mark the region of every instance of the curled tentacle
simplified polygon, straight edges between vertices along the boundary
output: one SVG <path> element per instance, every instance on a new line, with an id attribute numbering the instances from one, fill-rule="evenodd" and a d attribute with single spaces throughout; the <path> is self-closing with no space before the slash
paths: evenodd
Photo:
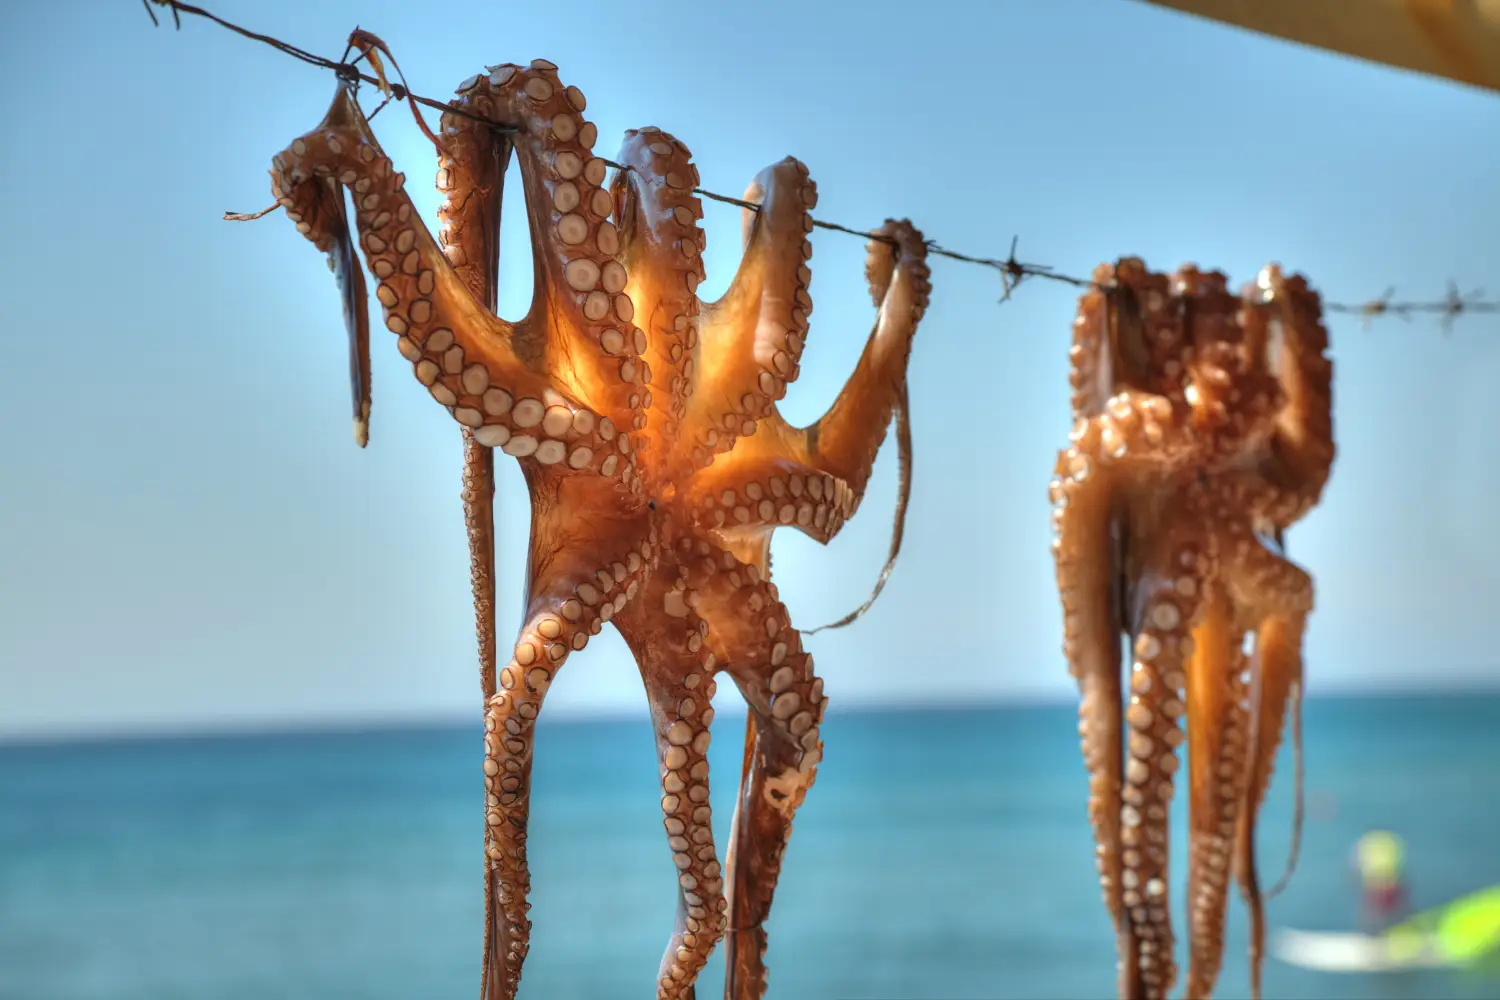
<path id="1" fill-rule="evenodd" d="M 282 189 L 273 169 L 273 183 L 277 188 L 278 202 L 286 208 L 288 215 L 318 248 L 328 254 L 329 266 L 340 288 L 344 319 L 349 342 L 350 380 L 353 409 L 354 438 L 359 448 L 367 445 L 371 404 L 371 365 L 366 282 L 357 257 L 355 241 L 348 218 L 343 189 L 333 176 L 324 176 L 288 190 Z M 347 95 L 347 85 L 340 83 L 340 95 Z"/>
<path id="2" fill-rule="evenodd" d="M 1274 430 L 1259 457 L 1258 471 L 1277 492 L 1276 502 L 1267 509 L 1272 522 L 1287 527 L 1316 505 L 1329 477 L 1336 453 L 1332 420 L 1332 361 L 1325 355 L 1330 343 L 1321 319 L 1320 298 L 1300 275 L 1285 278 L 1278 266 L 1269 264 L 1242 294 L 1247 334 L 1261 355 L 1260 362 L 1278 385 L 1284 404 L 1276 415 Z"/>
<path id="3" fill-rule="evenodd" d="M 1184 324 L 1191 350 L 1185 365 L 1185 394 L 1194 411 L 1195 431 L 1203 445 L 1202 461 L 1209 468 L 1237 461 L 1268 434 L 1281 400 L 1278 384 L 1252 356 L 1242 321 L 1240 300 L 1228 293 L 1226 277 L 1218 272 L 1202 272 L 1188 264 L 1173 275 L 1171 285 L 1177 307 L 1190 317 Z"/>
<path id="4" fill-rule="evenodd" d="M 927 246 L 920 232 L 907 221 L 888 220 L 868 245 L 866 272 L 872 299 L 878 310 L 877 321 L 855 370 L 826 414 L 800 433 L 815 464 L 847 482 L 855 490 L 856 506 L 868 481 L 876 455 L 904 387 L 912 343 L 931 296 L 930 270 L 926 262 Z"/>
<path id="5" fill-rule="evenodd" d="M 633 431 L 645 427 L 649 374 L 641 356 L 633 303 L 625 291 L 628 275 L 619 258 L 619 233 L 611 218 L 614 206 L 606 185 L 607 164 L 592 153 L 598 128 L 581 116 L 587 103 L 579 88 L 563 85 L 553 64 L 540 58 L 527 67 L 503 64 L 460 84 L 458 107 L 518 131 L 511 139 L 521 172 L 534 247 L 535 293 L 530 314 L 514 326 L 514 347 L 519 356 L 558 374 L 560 388 Z M 459 132 L 489 129 L 467 116 L 448 115 L 443 127 Z M 439 189 L 446 191 L 459 178 L 444 169 L 439 172 Z M 464 229 L 445 238 L 465 256 Z M 463 215 L 451 207 L 445 217 L 462 223 Z M 486 140 L 474 137 L 477 162 Z"/>
<path id="6" fill-rule="evenodd" d="M 708 428 L 716 429 L 721 436 L 713 447 L 717 453 L 734 445 L 734 435 L 754 434 L 756 423 L 772 412 L 773 404 L 785 395 L 787 384 L 795 379 L 813 305 L 809 290 L 811 245 L 806 237 L 812 228 L 810 210 L 817 202 L 816 188 L 803 164 L 790 157 L 756 175 L 744 197 L 761 207 L 744 211 L 745 252 L 738 270 L 724 297 L 703 307 L 699 322 L 699 343 L 693 356 L 699 378 L 684 421 L 684 432 L 692 441 L 705 441 Z"/>
<path id="7" fill-rule="evenodd" d="M 756 461 L 718 462 L 695 478 L 692 489 L 682 502 L 699 529 L 717 530 L 728 536 L 782 526 L 795 528 L 824 544 L 833 537 L 854 512 L 858 500 L 850 484 L 799 461 L 775 456 Z"/>
<path id="8" fill-rule="evenodd" d="M 303 217 L 296 208 L 307 185 L 322 186 L 329 177 L 352 190 L 357 209 L 356 220 L 370 271 L 380 281 L 375 291 L 401 354 L 413 363 L 415 376 L 460 424 L 472 429 L 477 442 L 542 466 L 601 475 L 628 489 L 639 489 L 627 436 L 615 433 L 611 423 L 552 389 L 552 379 L 526 366 L 511 348 L 510 327 L 487 312 L 458 279 L 421 222 L 404 188 L 404 176 L 394 171 L 348 92 L 342 86 L 325 121 L 273 159 L 273 189 L 303 233 L 320 247 L 330 239 L 329 220 Z"/>
<path id="9" fill-rule="evenodd" d="M 1122 392 L 1161 396 L 1169 402 L 1185 407 L 1182 392 L 1183 369 L 1179 357 L 1183 336 L 1181 311 L 1168 308 L 1168 276 L 1149 272 L 1138 258 L 1123 258 L 1114 265 L 1102 265 L 1094 270 L 1093 285 L 1081 298 L 1073 327 L 1069 377 L 1073 417 L 1093 418 L 1103 414 L 1110 399 Z"/>
<path id="10" fill-rule="evenodd" d="M 792 429 L 774 410 L 759 423 L 756 436 L 739 440 L 732 451 L 695 477 L 683 500 L 699 525 L 729 534 L 781 525 L 793 527 L 826 544 L 857 509 L 893 413 L 903 399 L 909 347 L 930 295 L 924 241 L 909 223 L 890 222 L 879 233 L 897 242 L 897 248 L 882 240 L 871 241 L 867 271 L 872 295 L 880 309 L 876 325 L 856 368 L 824 418 L 804 429 Z"/>

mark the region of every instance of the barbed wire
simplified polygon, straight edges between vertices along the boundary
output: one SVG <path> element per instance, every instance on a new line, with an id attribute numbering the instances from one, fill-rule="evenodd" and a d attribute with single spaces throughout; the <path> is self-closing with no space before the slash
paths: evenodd
<path id="1" fill-rule="evenodd" d="M 330 71 L 356 88 L 362 82 L 377 86 L 386 97 L 367 117 L 373 119 L 391 100 L 407 101 L 422 132 L 436 144 L 441 145 L 422 117 L 418 105 L 477 121 L 502 134 L 514 134 L 518 129 L 484 117 L 454 103 L 442 102 L 412 92 L 388 48 L 379 38 L 356 27 L 343 58 L 334 61 L 278 39 L 246 29 L 197 6 L 177 0 L 141 0 L 154 25 L 161 26 L 152 5 L 171 10 L 177 30 L 181 29 L 181 14 L 202 17 L 248 39 L 265 44 L 299 60 Z M 1447 295 L 1441 300 L 1396 301 L 1391 287 L 1379 298 L 1361 303 L 1323 302 L 1325 312 L 1355 315 L 1367 326 L 1375 319 L 1394 317 L 1407 321 L 1418 315 L 1437 315 L 1445 334 L 1460 316 L 1477 313 L 1500 314 L 1500 299 L 1486 298 L 1481 289 L 1464 296 L 1450 280 Z M 999 303 L 1007 302 L 1022 281 L 1035 278 L 1082 288 L 1113 290 L 1113 282 L 1100 282 L 1059 272 L 1051 266 L 1022 261 L 1016 257 L 1019 238 L 1014 236 L 1006 258 L 973 255 L 951 250 L 930 239 L 926 244 L 929 254 L 994 270 L 1001 280 L 1002 293 Z M 895 243 L 890 238 L 862 229 L 814 218 L 812 226 L 880 242 Z M 692 193 L 708 199 L 754 211 L 761 210 L 758 203 L 696 187 Z M 225 218 L 234 221 L 252 221 L 274 210 L 275 204 L 258 213 L 226 213 Z M 389 82 L 378 53 L 383 51 L 400 78 L 400 83 Z M 602 161 L 618 170 L 629 170 L 629 166 L 601 157 Z M 358 64 L 367 60 L 375 75 L 362 72 Z M 347 57 L 357 46 L 361 51 L 352 62 Z"/>

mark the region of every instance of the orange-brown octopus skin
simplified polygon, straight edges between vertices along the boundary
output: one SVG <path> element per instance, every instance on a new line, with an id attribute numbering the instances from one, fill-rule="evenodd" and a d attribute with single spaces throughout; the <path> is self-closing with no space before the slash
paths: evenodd
<path id="1" fill-rule="evenodd" d="M 1105 899 L 1119 941 L 1121 997 L 1165 998 L 1176 980 L 1168 886 L 1168 817 L 1179 744 L 1188 741 L 1190 798 L 1187 997 L 1210 997 L 1221 963 L 1228 879 L 1236 869 L 1252 910 L 1252 986 L 1258 995 L 1262 918 L 1251 853 L 1254 815 L 1263 799 L 1290 687 L 1301 683 L 1300 636 L 1311 608 L 1312 584 L 1306 573 L 1262 545 L 1256 533 L 1284 529 L 1316 503 L 1331 466 L 1330 365 L 1316 297 L 1300 278 L 1287 279 L 1272 265 L 1239 298 L 1229 295 L 1223 276 L 1187 266 L 1170 276 L 1149 273 L 1139 260 L 1128 258 L 1095 271 L 1096 287 L 1081 299 L 1070 357 L 1074 430 L 1055 468 L 1051 491 L 1066 658 L 1080 686 L 1080 730 L 1090 782 L 1090 811 Z M 1129 685 L 1121 683 L 1120 634 L 1129 641 Z M 1256 652 L 1247 665 L 1241 646 L 1246 633 L 1255 634 Z"/>
<path id="2" fill-rule="evenodd" d="M 760 173 L 750 190 L 764 210 L 745 212 L 745 256 L 733 285 L 717 304 L 697 300 L 704 246 L 696 170 L 685 145 L 655 127 L 630 131 L 611 184 L 578 88 L 563 85 L 553 64 L 538 59 L 528 66 L 500 65 L 465 81 L 440 124 L 438 188 L 446 194 L 433 240 L 349 91 L 341 86 L 325 120 L 273 159 L 272 189 L 301 233 L 334 257 L 351 239 L 337 199 L 349 192 L 353 224 L 388 327 L 417 378 L 464 429 L 463 490 L 485 704 L 486 918 L 482 992 L 486 1000 L 514 1000 L 529 945 L 527 836 L 534 727 L 548 688 L 567 659 L 613 621 L 637 659 L 647 691 L 660 759 L 663 822 L 679 896 L 678 917 L 657 980 L 658 1000 L 692 1000 L 697 975 L 719 940 L 727 938 L 726 998 L 756 1000 L 766 992 L 765 925 L 792 822 L 822 759 L 823 684 L 770 580 L 769 542 L 776 527 L 793 526 L 826 543 L 854 513 L 903 388 L 911 342 L 930 296 L 925 242 L 908 222 L 886 222 L 870 245 L 866 278 L 879 313 L 862 358 L 826 416 L 806 429 L 787 426 L 774 406 L 794 379 L 808 327 L 813 185 L 804 166 L 789 158 Z M 497 655 L 494 631 L 493 462 L 497 450 L 518 460 L 531 498 L 525 614 L 516 641 Z M 712 833 L 706 756 L 716 676 L 731 676 L 751 707 L 742 789 L 726 859 L 719 862 Z M 506 323 L 495 314 L 501 199 L 510 156 L 520 168 L 536 263 L 533 303 L 525 319 Z M 368 324 L 354 269 L 334 260 L 348 307 L 356 404 L 368 419 Z"/>

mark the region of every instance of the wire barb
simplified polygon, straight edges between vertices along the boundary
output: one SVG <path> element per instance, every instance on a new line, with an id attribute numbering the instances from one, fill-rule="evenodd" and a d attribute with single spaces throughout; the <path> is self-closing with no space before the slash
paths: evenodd
<path id="1" fill-rule="evenodd" d="M 357 27 L 351 34 L 342 60 L 331 60 L 269 36 L 253 32 L 182 0 L 141 0 L 154 26 L 161 26 L 152 5 L 170 9 L 180 31 L 182 13 L 202 17 L 244 37 L 258 41 L 309 64 L 331 71 L 356 88 L 362 81 L 377 86 L 386 97 L 367 117 L 372 118 L 392 100 L 409 102 L 420 130 L 441 150 L 441 141 L 426 123 L 416 105 L 468 118 L 506 135 L 518 130 L 475 113 L 454 102 L 442 102 L 412 93 L 387 45 L 376 36 Z M 1458 317 L 1477 313 L 1500 314 L 1500 299 L 1485 299 L 1481 290 L 1464 297 L 1458 293 L 1456 284 L 1449 281 L 1447 297 L 1434 301 L 1394 301 L 1394 288 L 1389 288 L 1381 298 L 1358 304 L 1324 302 L 1324 311 L 1358 316 L 1367 330 L 1373 320 L 1394 315 L 1407 322 L 1416 314 L 1436 315 L 1446 336 Z M 927 241 L 928 254 L 992 269 L 999 274 L 1003 291 L 998 303 L 1005 304 L 1024 279 L 1038 278 L 1082 289 L 1112 290 L 1113 285 L 1058 272 L 1050 266 L 1020 261 L 1016 258 L 1019 236 L 1015 236 L 1005 259 L 967 254 L 945 248 L 935 241 Z M 891 238 L 834 222 L 812 219 L 814 227 L 893 244 Z M 758 203 L 695 187 L 694 195 L 759 212 Z M 258 213 L 226 213 L 225 219 L 247 221 L 264 216 L 271 209 Z M 389 81 L 381 57 L 382 52 L 400 79 L 399 83 Z M 361 73 L 359 62 L 367 61 L 376 76 Z M 631 168 L 602 157 L 604 163 L 620 171 Z M 346 60 L 355 49 L 360 53 L 352 62 Z"/>

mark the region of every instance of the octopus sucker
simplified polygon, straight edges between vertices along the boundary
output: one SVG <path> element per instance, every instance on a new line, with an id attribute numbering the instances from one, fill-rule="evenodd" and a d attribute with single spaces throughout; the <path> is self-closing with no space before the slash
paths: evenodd
<path id="1" fill-rule="evenodd" d="M 556 672 L 610 622 L 624 635 L 645 681 L 659 759 L 662 820 L 680 905 L 655 984 L 659 1000 L 689 1000 L 708 954 L 725 938 L 727 1000 L 758 1000 L 766 991 L 766 922 L 796 811 L 814 782 L 822 755 L 823 683 L 771 580 L 770 539 L 778 527 L 794 527 L 826 543 L 855 514 L 896 408 L 906 411 L 906 371 L 912 342 L 931 293 L 925 240 L 907 220 L 889 220 L 875 232 L 864 271 L 877 316 L 859 363 L 825 416 L 810 427 L 791 428 L 774 408 L 796 377 L 812 309 L 809 235 L 816 188 L 803 165 L 790 157 L 760 172 L 750 189 L 761 210 L 747 216 L 745 257 L 726 297 L 708 307 L 696 294 L 704 273 L 698 173 L 686 144 L 654 127 L 630 131 L 612 183 L 580 90 L 564 84 L 554 63 L 496 65 L 464 81 L 441 122 L 437 187 L 445 194 L 434 239 L 350 92 L 342 84 L 325 119 L 272 158 L 272 190 L 299 231 L 332 259 L 345 299 L 357 422 L 369 419 L 368 319 L 352 248 L 358 243 L 388 330 L 420 385 L 454 418 L 464 441 L 463 494 L 484 705 L 485 923 L 482 991 L 487 1000 L 514 1000 L 529 946 L 527 839 L 534 726 Z M 494 463 L 498 452 L 519 462 L 529 494 L 531 522 L 523 622 L 513 644 L 497 653 L 494 613 Z M 713 843 L 707 761 L 716 674 L 726 670 L 751 706 L 739 804 L 724 862 Z M 536 264 L 531 309 L 515 324 L 498 317 L 498 241 L 506 171 L 512 156 L 519 170 Z"/>
<path id="2" fill-rule="evenodd" d="M 1096 285 L 1081 296 L 1069 356 L 1073 427 L 1049 484 L 1066 659 L 1080 687 L 1080 735 L 1089 777 L 1090 812 L 1107 911 L 1116 929 L 1122 997 L 1164 998 L 1174 984 L 1173 933 L 1167 884 L 1169 811 L 1180 743 L 1189 743 L 1188 997 L 1210 997 L 1221 965 L 1229 877 L 1236 872 L 1252 911 L 1252 988 L 1258 992 L 1264 920 L 1252 855 L 1255 816 L 1264 798 L 1290 692 L 1301 689 L 1301 637 L 1312 606 L 1312 578 L 1259 540 L 1283 535 L 1320 497 L 1333 461 L 1330 362 L 1316 294 L 1272 265 L 1236 297 L 1222 274 L 1186 265 L 1171 275 L 1153 274 L 1135 257 L 1096 269 Z M 1255 656 L 1247 665 L 1242 642 L 1253 634 Z M 1117 651 L 1122 632 L 1131 650 L 1123 665 Z"/>

